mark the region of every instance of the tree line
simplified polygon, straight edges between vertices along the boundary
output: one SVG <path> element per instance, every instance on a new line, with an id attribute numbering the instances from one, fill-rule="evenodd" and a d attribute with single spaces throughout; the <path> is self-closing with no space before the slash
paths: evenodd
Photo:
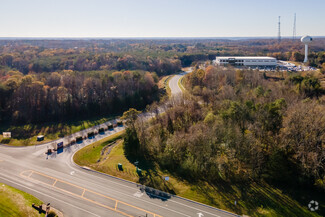
<path id="1" fill-rule="evenodd" d="M 180 69 L 180 66 L 189 66 L 200 61 L 209 61 L 215 59 L 215 56 L 272 56 L 282 60 L 303 61 L 304 51 L 304 47 L 300 40 L 283 39 L 281 43 L 273 39 L 246 39 L 238 40 L 216 39 L 157 39 L 153 40 L 129 39 L 108 39 L 106 40 L 0 40 L 0 65 L 8 67 L 13 67 L 24 73 L 32 72 L 50 72 L 62 70 L 72 70 L 83 71 L 107 69 L 118 70 L 136 70 L 155 71 L 158 75 L 169 74 Z M 309 64 L 312 66 L 321 68 L 325 61 L 324 50 L 324 38 L 318 38 L 310 45 Z"/>
<path id="2" fill-rule="evenodd" d="M 70 70 L 63 70 L 62 72 L 42 73 L 37 73 L 24 75 L 20 72 L 16 71 L 9 71 L 1 78 L 0 85 L 0 120 L 12 121 L 13 124 L 22 123 L 40 123 L 50 121 L 58 121 L 67 120 L 75 118 L 87 118 L 102 115 L 108 115 L 117 114 L 131 106 L 141 110 L 147 105 L 158 99 L 159 92 L 157 87 L 158 77 L 155 73 L 140 70 L 130 71 L 115 71 L 111 72 L 107 71 L 78 72 Z"/>
<path id="3" fill-rule="evenodd" d="M 22 47 L 4 49 L 0 57 L 0 70 L 3 72 L 8 70 L 8 68 L 18 70 L 24 74 L 33 73 L 53 72 L 65 70 L 82 71 L 105 70 L 115 70 L 119 71 L 124 70 L 141 70 L 153 72 L 156 72 L 159 76 L 171 74 L 181 70 L 181 63 L 178 59 L 161 57 L 154 58 L 149 56 L 140 56 L 135 54 L 97 53 L 93 53 L 85 49 L 46 49 L 35 47 Z"/>

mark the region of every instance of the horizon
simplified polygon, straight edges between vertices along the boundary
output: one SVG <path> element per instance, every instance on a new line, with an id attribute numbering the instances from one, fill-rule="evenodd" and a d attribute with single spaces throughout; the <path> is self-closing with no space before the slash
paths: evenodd
<path id="1" fill-rule="evenodd" d="M 276 0 L 271 2 L 253 0 L 228 2 L 226 1 L 198 0 L 187 1 L 183 0 L 175 1 L 168 0 L 161 2 L 142 0 L 135 1 L 127 0 L 120 2 L 109 0 L 78 0 L 47 2 L 36 0 L 25 1 L 19 0 L 13 0 L 2 3 L 2 11 L 0 19 L 6 21 L 0 23 L 1 32 L 0 37 L 29 38 L 136 38 L 182 38 L 186 37 L 194 38 L 263 37 L 277 37 L 278 29 L 278 16 L 281 16 L 281 36 L 284 38 L 293 36 L 293 28 L 294 14 L 297 14 L 297 35 L 325 36 L 325 29 L 321 28 L 325 23 L 325 15 L 322 10 L 325 6 L 325 1 L 312 0 L 305 4 L 300 1 L 289 0 L 285 1 Z"/>
<path id="2" fill-rule="evenodd" d="M 195 39 L 216 40 L 225 39 L 230 40 L 234 39 L 238 40 L 253 39 L 268 39 L 275 40 L 279 39 L 277 37 L 267 36 L 248 36 L 222 37 L 223 36 L 217 37 L 189 37 L 191 36 L 185 37 L 150 37 L 151 36 L 145 37 L 93 37 L 36 37 L 38 36 L 32 37 L 22 37 L 24 36 L 18 37 L 13 36 L 11 37 L 0 37 L 0 40 L 36 40 L 51 39 L 55 40 L 66 39 L 87 40 L 101 40 L 122 39 L 126 39 L 124 40 L 133 39 L 137 39 L 142 40 L 149 39 L 153 39 L 157 40 L 162 39 Z M 281 36 L 281 39 L 291 39 L 292 41 L 292 36 Z M 312 36 L 312 38 L 325 38 L 325 35 L 320 35 L 318 36 Z M 300 38 L 306 36 L 304 35 L 298 36 L 298 34 L 294 40 L 300 40 Z"/>

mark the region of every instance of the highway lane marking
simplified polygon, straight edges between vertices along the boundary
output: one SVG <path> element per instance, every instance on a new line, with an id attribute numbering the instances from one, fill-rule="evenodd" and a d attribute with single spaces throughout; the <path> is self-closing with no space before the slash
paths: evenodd
<path id="1" fill-rule="evenodd" d="M 31 171 L 31 172 L 28 176 L 29 179 L 33 173 L 33 171 Z"/>
<path id="2" fill-rule="evenodd" d="M 28 187 L 20 184 L 20 183 L 13 181 L 3 177 L 0 177 L 0 179 L 2 179 L 15 184 L 23 188 L 25 188 L 31 191 L 33 191 L 44 196 L 51 198 L 60 202 L 65 202 L 65 204 L 69 204 L 68 205 L 83 211 L 88 213 L 97 217 L 102 217 L 98 215 L 89 211 L 72 204 L 66 201 L 61 200 L 63 199 L 58 199 L 47 194 L 41 193 L 43 192 L 38 191 L 33 188 Z"/>
<path id="3" fill-rule="evenodd" d="M 213 214 L 209 212 L 201 210 L 197 208 L 192 207 L 176 201 L 172 200 L 170 201 L 184 206 L 190 208 L 194 209 L 198 211 L 203 212 L 207 214 L 212 215 L 217 217 L 221 217 L 219 215 Z M 224 213 L 229 215 L 236 216 L 240 216 L 232 213 L 228 213 L 228 212 L 223 210 L 219 210 L 219 212 L 226 212 Z M 196 203 L 198 203 L 197 201 Z"/>
<path id="4" fill-rule="evenodd" d="M 71 173 L 70 171 L 70 175 L 74 175 L 75 171 L 72 171 Z"/>
<path id="5" fill-rule="evenodd" d="M 139 197 L 143 196 L 143 193 L 141 191 L 137 191 L 137 192 L 133 194 L 134 196 L 139 198 Z"/>
<path id="6" fill-rule="evenodd" d="M 174 200 L 169 199 L 168 201 L 173 202 L 186 207 L 209 214 L 216 217 L 220 217 L 221 216 L 205 211 L 201 210 L 201 209 L 186 205 L 180 202 L 178 202 Z M 170 211 L 177 213 L 184 216 L 191 217 L 183 213 L 177 212 L 179 211 L 174 210 L 161 206 L 139 198 L 137 198 L 137 199 L 152 205 L 169 210 Z M 231 216 L 240 216 L 233 213 L 228 213 L 228 211 L 222 210 L 220 210 L 214 207 L 208 206 L 209 205 L 198 203 L 200 202 L 192 201 L 198 205 L 203 206 L 205 206 L 211 209 L 215 209 L 220 212 L 223 212 Z M 99 178 L 103 180 L 108 181 L 115 184 L 134 190 L 134 188 L 117 182 L 110 180 L 108 180 L 100 176 L 96 176 Z M 88 175 L 90 174 L 85 172 L 81 170 L 78 172 L 83 173 Z M 126 196 L 130 196 L 129 195 L 124 193 L 118 192 L 118 193 L 122 194 Z M 67 165 L 72 169 L 74 168 L 68 164 Z M 101 186 L 95 183 L 92 184 L 94 184 L 97 186 L 101 187 Z M 70 160 L 71 163 L 72 161 L 73 154 Z M 108 175 L 106 174 L 98 173 L 102 175 Z M 117 191 L 114 190 L 112 189 L 110 190 L 117 192 Z M 178 197 L 181 199 L 182 199 L 182 197 Z M 136 184 L 138 183 L 134 183 L 132 184 Z"/>
<path id="7" fill-rule="evenodd" d="M 183 216 L 190 217 L 192 217 L 188 215 L 166 207 L 153 203 L 143 199 L 137 198 L 136 199 L 138 200 L 152 205 L 160 208 L 168 210 L 171 212 L 173 212 L 181 215 Z M 111 180 L 109 180 L 100 176 L 97 176 L 97 178 L 122 186 L 127 188 L 135 190 L 134 189 L 134 187 L 131 187 Z M 110 190 L 118 193 L 128 197 L 132 197 L 130 195 L 125 193 L 119 192 L 113 189 L 110 189 Z M 79 169 L 79 173 L 83 173 L 87 175 L 91 175 L 90 174 L 83 171 L 82 169 L 78 168 Z M 102 186 L 98 184 L 93 182 L 93 184 L 99 187 L 103 187 Z M 70 161 L 72 164 L 73 166 L 72 160 L 73 154 L 70 159 Z M 74 169 L 71 165 L 67 164 L 71 169 Z M 101 173 L 99 174 L 109 176 L 111 175 L 109 175 Z M 133 183 L 132 181 L 132 184 L 136 184 L 138 183 Z M 112 177 L 117 178 L 113 176 L 112 176 Z M 168 201 L 173 201 L 171 200 L 170 200 Z M 97 172 L 96 170 L 95 172 Z"/>
<path id="8" fill-rule="evenodd" d="M 184 216 L 190 217 L 189 215 L 182 213 L 172 209 L 167 208 L 151 202 L 147 201 L 143 199 L 137 198 L 137 200 L 159 207 Z M 174 200 L 169 199 L 168 201 L 173 202 L 186 207 L 209 214 L 216 217 L 220 217 L 221 216 L 205 211 L 201 210 L 201 209 L 186 205 L 180 202 L 178 202 Z M 197 205 L 204 206 L 205 206 L 211 209 L 216 209 L 220 212 L 226 212 L 224 213 L 230 215 L 235 216 L 240 216 L 232 213 L 228 213 L 227 211 L 217 209 L 218 208 L 213 207 L 194 201 Z M 134 188 L 111 180 L 108 180 L 99 176 L 96 176 L 99 178 L 103 180 L 108 181 L 112 183 L 126 187 L 134 190 Z M 111 189 L 111 190 L 123 195 L 126 196 L 130 197 L 130 195 L 120 192 L 117 191 L 113 189 Z M 80 173 L 83 173 L 89 175 L 89 174 L 81 170 L 80 169 Z M 99 187 L 102 187 L 98 184 L 94 183 L 92 183 Z M 68 164 L 71 169 L 72 167 Z M 105 175 L 107 174 L 103 174 L 101 175 Z M 138 183 L 134 183 L 132 184 L 136 184 Z M 179 198 L 182 199 L 182 197 Z"/>
<path id="9" fill-rule="evenodd" d="M 31 170 L 27 170 L 20 173 L 20 176 L 33 180 L 38 181 L 44 184 L 62 191 L 80 198 L 103 207 L 119 213 L 126 216 L 131 217 L 133 217 L 132 216 L 124 212 L 117 209 L 117 207 L 118 203 L 123 204 L 127 206 L 146 213 L 152 215 L 154 216 L 152 217 L 163 217 L 159 215 L 143 209 L 132 205 L 127 203 L 107 196 L 88 189 L 79 186 L 65 181 L 60 179 L 55 178 L 45 174 L 35 171 Z M 84 194 L 86 191 L 111 200 L 116 202 L 115 208 L 110 207 L 98 202 L 85 197 L 84 198 Z M 83 190 L 83 192 L 81 195 L 71 192 L 59 187 L 55 186 L 58 180 L 60 182 Z M 55 180 L 55 183 L 51 185 L 45 182 L 35 179 L 30 176 L 33 174 L 37 174 Z M 23 174 L 27 172 L 31 173 L 27 176 Z"/>
<path id="10" fill-rule="evenodd" d="M 82 194 L 81 197 L 83 197 L 86 190 L 84 189 Z"/>
<path id="11" fill-rule="evenodd" d="M 98 205 L 103 207 L 117 212 L 125 216 L 132 217 L 134 217 L 118 210 L 114 210 L 113 208 L 107 206 L 95 201 L 89 199 L 77 194 L 71 192 L 61 188 L 51 185 L 50 185 L 46 183 L 30 177 L 22 175 L 23 173 L 20 174 L 23 176 L 23 177 L 38 181 L 43 183 L 44 184 L 57 189 L 69 194 L 70 194 L 85 200 Z M 32 171 L 32 173 L 30 174 L 37 173 L 40 175 L 44 175 L 46 177 L 53 178 L 49 176 L 44 174 L 39 173 L 35 171 Z M 83 188 L 70 183 L 68 183 L 64 181 L 58 180 L 64 183 L 71 184 L 69 185 L 77 187 L 79 188 Z M 84 189 L 86 190 L 85 187 Z M 32 170 L 28 170 L 30 171 Z M 53 179 L 55 179 L 54 177 Z"/>

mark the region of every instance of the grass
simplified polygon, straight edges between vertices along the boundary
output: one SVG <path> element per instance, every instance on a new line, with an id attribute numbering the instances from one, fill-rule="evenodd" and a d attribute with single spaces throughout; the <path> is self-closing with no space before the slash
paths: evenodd
<path id="1" fill-rule="evenodd" d="M 186 91 L 186 90 L 183 85 L 183 82 L 184 76 L 180 78 L 178 82 L 178 85 L 183 93 Z"/>
<path id="2" fill-rule="evenodd" d="M 99 118 L 95 118 L 86 120 L 76 121 L 67 121 L 63 123 L 47 123 L 36 125 L 38 124 L 28 124 L 24 125 L 14 126 L 7 124 L 2 125 L 0 128 L 0 132 L 11 132 L 12 138 L 10 139 L 4 139 L 2 135 L 0 135 L 0 143 L 6 144 L 12 146 L 27 146 L 39 144 L 55 140 L 66 135 L 70 135 L 71 134 L 88 128 L 105 122 L 109 120 L 113 119 L 113 117 L 108 118 L 104 117 Z M 37 142 L 37 135 L 45 135 L 44 141 Z"/>
<path id="3" fill-rule="evenodd" d="M 80 165 L 89 167 L 95 170 L 151 187 L 199 202 L 213 206 L 239 214 L 245 214 L 251 216 L 263 216 L 267 217 L 276 216 L 322 216 L 314 212 L 310 212 L 307 207 L 309 201 L 313 199 L 321 203 L 321 210 L 325 210 L 324 199 L 322 193 L 318 195 L 312 194 L 307 190 L 291 189 L 284 190 L 270 185 L 264 182 L 260 183 L 235 184 L 220 180 L 216 186 L 203 181 L 196 183 L 190 183 L 174 174 L 162 169 L 157 164 L 125 155 L 121 134 L 113 137 L 101 140 L 78 151 L 74 157 L 75 162 Z M 101 155 L 101 150 L 114 142 L 116 142 L 110 153 L 104 156 Z M 139 161 L 139 166 L 142 170 L 142 176 L 139 176 L 136 171 L 135 161 Z M 117 167 L 118 162 L 123 165 L 123 171 L 120 171 Z M 170 176 L 169 182 L 164 181 L 163 176 Z M 305 198 L 296 199 L 303 194 Z M 236 199 L 238 202 L 236 206 L 233 204 Z"/>
<path id="4" fill-rule="evenodd" d="M 78 165 L 90 166 L 96 163 L 101 156 L 101 151 L 104 147 L 113 142 L 117 140 L 122 138 L 123 133 L 124 135 L 124 130 L 113 135 L 109 136 L 90 145 L 83 148 L 82 149 L 75 153 L 74 158 L 73 158 L 75 163 L 80 164 Z"/>
<path id="5" fill-rule="evenodd" d="M 161 90 L 163 87 L 166 91 L 168 97 L 171 97 L 171 90 L 169 86 L 169 81 L 173 76 L 174 75 L 170 75 L 162 77 L 158 83 L 158 86 Z"/>
<path id="6" fill-rule="evenodd" d="M 43 204 L 43 202 L 31 195 L 19 190 L 4 184 L 0 183 L 0 216 L 13 217 L 27 216 L 32 217 L 45 216 L 44 214 L 40 214 L 33 208 L 32 207 L 32 203 L 35 203 L 37 205 Z"/>

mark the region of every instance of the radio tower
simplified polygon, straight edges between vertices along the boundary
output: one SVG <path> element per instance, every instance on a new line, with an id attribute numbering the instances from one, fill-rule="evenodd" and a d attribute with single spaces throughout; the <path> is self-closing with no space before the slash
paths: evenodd
<path id="1" fill-rule="evenodd" d="M 297 39 L 296 38 L 296 12 L 294 15 L 294 19 L 293 32 L 293 40 Z"/>
<path id="2" fill-rule="evenodd" d="M 280 20 L 281 17 L 279 15 L 278 20 L 278 43 L 282 42 L 281 41 L 281 37 L 280 26 L 281 25 Z"/>

